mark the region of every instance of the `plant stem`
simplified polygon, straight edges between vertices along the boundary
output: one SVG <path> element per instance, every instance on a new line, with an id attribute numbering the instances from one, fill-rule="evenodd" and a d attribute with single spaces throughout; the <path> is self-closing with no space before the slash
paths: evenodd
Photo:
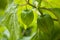
<path id="1" fill-rule="evenodd" d="M 39 11 L 42 17 L 44 16 L 42 10 L 41 11 L 40 7 L 38 7 L 38 11 Z"/>
<path id="2" fill-rule="evenodd" d="M 37 8 L 35 6 L 29 3 L 28 2 L 29 5 L 35 8 Z"/>
<path id="3" fill-rule="evenodd" d="M 58 21 L 58 19 L 53 19 L 53 21 Z"/>
<path id="4" fill-rule="evenodd" d="M 34 8 L 38 9 L 39 13 L 40 12 L 41 16 L 43 16 L 43 14 L 41 10 L 40 9 L 40 7 L 38 7 L 38 8 L 28 2 L 28 4 Z"/>
<path id="5" fill-rule="evenodd" d="M 38 7 L 38 8 L 35 6 L 29 3 L 29 0 L 28 1 L 27 3 L 31 6 L 37 9 L 38 9 L 39 13 L 40 11 L 41 16 L 43 16 L 43 14 L 41 10 L 39 9 L 42 9 L 50 11 L 53 13 L 55 13 L 50 9 L 42 7 Z M 58 21 L 58 19 L 53 19 L 54 21 Z"/>

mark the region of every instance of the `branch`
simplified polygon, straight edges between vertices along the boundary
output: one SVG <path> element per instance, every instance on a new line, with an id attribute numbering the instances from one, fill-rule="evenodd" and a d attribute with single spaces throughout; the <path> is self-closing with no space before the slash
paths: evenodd
<path id="1" fill-rule="evenodd" d="M 37 8 L 35 6 L 29 3 L 28 2 L 29 5 L 35 8 Z"/>
<path id="2" fill-rule="evenodd" d="M 43 14 L 39 7 L 38 8 L 35 6 L 29 3 L 28 4 L 34 8 L 38 9 L 39 13 L 40 11 L 41 16 L 43 16 Z"/>
<path id="3" fill-rule="evenodd" d="M 48 10 L 49 11 L 55 14 L 56 13 L 51 10 L 52 9 L 42 7 L 38 8 L 28 2 L 29 5 L 37 9 L 38 9 L 38 10 L 41 14 L 43 17 L 43 14 L 41 10 L 40 9 Z M 58 19 L 53 19 L 54 21 L 58 21 Z"/>
<path id="4" fill-rule="evenodd" d="M 53 21 L 58 21 L 58 19 L 53 19 Z"/>

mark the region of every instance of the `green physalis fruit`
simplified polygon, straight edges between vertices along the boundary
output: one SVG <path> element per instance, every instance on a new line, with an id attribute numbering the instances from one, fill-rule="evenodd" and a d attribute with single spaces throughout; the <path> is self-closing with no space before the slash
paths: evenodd
<path id="1" fill-rule="evenodd" d="M 34 18 L 34 15 L 32 10 L 23 10 L 21 14 L 21 18 L 23 23 L 26 25 L 27 25 L 31 24 Z"/>
<path id="2" fill-rule="evenodd" d="M 51 36 L 51 40 L 60 40 L 60 28 L 58 27 L 54 29 L 53 28 Z"/>
<path id="3" fill-rule="evenodd" d="M 52 31 L 50 30 L 54 27 L 54 23 L 53 20 L 49 14 L 44 14 L 43 16 L 39 16 L 37 20 L 37 27 L 41 29 L 39 30 L 47 31 L 47 28 L 49 32 L 49 30 Z"/>
<path id="4" fill-rule="evenodd" d="M 0 0 L 0 10 L 4 10 L 6 7 L 8 3 L 8 0 Z"/>

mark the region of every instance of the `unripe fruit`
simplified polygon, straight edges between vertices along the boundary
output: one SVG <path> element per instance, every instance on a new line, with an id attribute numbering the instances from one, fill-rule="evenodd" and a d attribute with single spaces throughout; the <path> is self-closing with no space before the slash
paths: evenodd
<path id="1" fill-rule="evenodd" d="M 21 18 L 23 23 L 26 25 L 27 25 L 31 24 L 34 18 L 34 15 L 32 10 L 23 10 L 21 14 Z"/>
<path id="2" fill-rule="evenodd" d="M 53 19 L 52 19 L 50 15 L 46 14 L 42 17 L 43 16 L 40 16 L 38 17 L 37 22 L 37 27 L 41 29 L 39 30 L 47 31 L 51 31 L 53 29 L 54 25 Z"/>

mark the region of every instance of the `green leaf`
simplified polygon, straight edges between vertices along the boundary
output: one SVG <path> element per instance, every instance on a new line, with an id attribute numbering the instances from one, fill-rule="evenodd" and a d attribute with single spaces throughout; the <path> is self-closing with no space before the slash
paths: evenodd
<path id="1" fill-rule="evenodd" d="M 49 14 L 50 12 L 50 16 L 51 14 L 53 19 L 54 18 L 57 19 L 60 24 L 60 15 L 59 17 L 60 13 L 60 8 L 44 8 L 44 7 L 41 9 L 46 10 L 42 12 L 44 12 L 48 13 L 46 12 L 47 10 Z M 52 14 L 53 14 L 54 15 L 52 15 Z M 54 16 L 55 16 L 56 17 L 54 17 Z"/>
<path id="2" fill-rule="evenodd" d="M 31 39 L 32 40 L 37 40 L 37 33 L 35 33 Z"/>
<path id="3" fill-rule="evenodd" d="M 40 4 L 42 0 L 35 0 Z"/>
<path id="4" fill-rule="evenodd" d="M 45 33 L 41 31 L 37 32 L 31 39 L 32 40 L 49 40 L 49 38 L 47 34 L 48 33 Z"/>
<path id="5" fill-rule="evenodd" d="M 60 15 L 59 17 L 60 13 L 60 8 L 51 8 L 51 10 L 53 13 L 57 18 L 60 24 Z"/>
<path id="6" fill-rule="evenodd" d="M 48 1 L 52 6 L 52 7 L 56 8 L 54 7 L 59 8 L 60 8 L 60 1 L 59 3 L 60 0 L 50 0 L 52 1 Z"/>
<path id="7" fill-rule="evenodd" d="M 26 0 L 14 0 L 14 3 L 17 4 L 22 5 L 26 4 Z"/>
<path id="8" fill-rule="evenodd" d="M 3 33 L 7 28 L 4 26 L 0 25 L 0 33 Z"/>
<path id="9" fill-rule="evenodd" d="M 50 11 L 51 12 L 56 16 L 59 23 L 60 23 L 60 15 L 59 17 L 60 13 L 60 8 L 47 8 L 46 10 Z"/>
<path id="10" fill-rule="evenodd" d="M 60 8 L 60 1 L 59 3 L 60 0 L 43 0 L 41 4 L 41 7 L 53 8 Z"/>
<path id="11" fill-rule="evenodd" d="M 42 0 L 35 0 L 38 2 L 38 6 L 42 6 L 41 5 Z"/>
<path id="12" fill-rule="evenodd" d="M 0 10 L 5 10 L 8 3 L 8 0 L 0 0 Z"/>
<path id="13" fill-rule="evenodd" d="M 17 14 L 15 13 L 17 13 L 17 9 L 15 4 L 13 2 L 7 9 L 5 14 L 3 22 L 2 22 L 7 28 L 10 33 L 10 37 L 9 40 L 17 40 L 19 37 L 19 26 L 17 18 Z M 17 30 L 16 31 L 16 29 L 17 29 Z"/>

